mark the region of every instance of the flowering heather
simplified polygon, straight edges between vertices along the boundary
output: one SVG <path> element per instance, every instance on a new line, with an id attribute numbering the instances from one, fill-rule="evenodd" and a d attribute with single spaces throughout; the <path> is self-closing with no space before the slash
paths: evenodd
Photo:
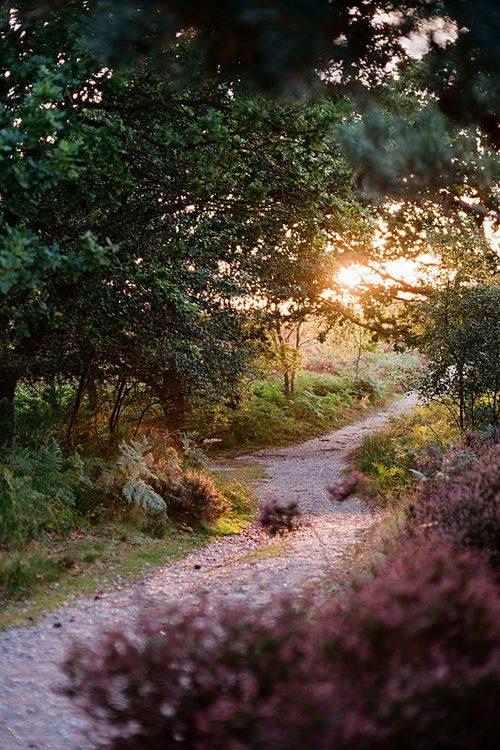
<path id="1" fill-rule="evenodd" d="M 260 747 L 260 737 L 265 728 L 260 723 L 274 694 L 296 679 L 301 664 L 305 664 L 304 651 L 308 649 L 307 626 L 294 610 L 285 604 L 273 606 L 263 619 L 240 607 L 221 607 L 215 614 L 204 602 L 193 608 L 172 607 L 156 618 L 150 617 L 139 623 L 135 633 L 117 631 L 106 634 L 94 650 L 74 648 L 66 663 L 69 685 L 68 692 L 86 711 L 95 723 L 98 746 L 118 750 L 164 750 L 175 747 L 181 750 L 227 750 Z"/>
<path id="2" fill-rule="evenodd" d="M 363 473 L 353 469 L 345 479 L 333 485 L 331 485 L 326 488 L 331 500 L 338 502 L 342 502 L 353 494 L 357 490 L 360 483 L 363 478 Z"/>
<path id="3" fill-rule="evenodd" d="M 401 553 L 378 570 L 378 575 L 342 602 L 336 599 L 303 613 L 285 600 L 273 603 L 263 614 L 227 606 L 214 611 L 204 604 L 188 610 L 173 607 L 158 618 L 149 617 L 140 623 L 135 633 L 116 632 L 106 635 L 94 649 L 74 649 L 67 660 L 68 692 L 95 721 L 94 741 L 111 750 L 319 750 L 494 750 L 500 730 L 500 718 L 497 707 L 500 694 L 500 601 L 498 589 L 471 554 L 458 552 L 452 547 L 421 541 L 403 546 Z"/>
<path id="4" fill-rule="evenodd" d="M 259 514 L 259 524 L 268 531 L 268 533 L 274 536 L 281 533 L 291 532 L 298 526 L 300 515 L 297 501 L 279 501 L 272 499 L 262 505 Z"/>
<path id="5" fill-rule="evenodd" d="M 438 477 L 421 484 L 415 495 L 411 510 L 415 527 L 444 537 L 456 545 L 469 549 L 484 556 L 496 568 L 500 568 L 500 446 L 497 445 L 484 452 L 472 467 L 462 473 L 447 477 Z"/>

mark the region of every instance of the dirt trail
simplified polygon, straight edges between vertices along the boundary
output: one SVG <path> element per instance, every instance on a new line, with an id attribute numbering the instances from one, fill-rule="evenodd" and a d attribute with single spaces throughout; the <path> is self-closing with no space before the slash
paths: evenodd
<path id="1" fill-rule="evenodd" d="M 258 500 L 288 497 L 297 500 L 306 524 L 284 542 L 270 540 L 260 529 L 250 526 L 238 535 L 222 540 L 192 554 L 181 562 L 162 568 L 147 580 L 138 582 L 121 591 L 112 591 L 101 599 L 81 599 L 75 604 L 50 614 L 34 627 L 13 629 L 0 634 L 0 750 L 87 750 L 89 745 L 84 736 L 84 722 L 72 709 L 67 700 L 52 691 L 61 681 L 59 666 L 69 642 L 74 639 L 91 640 L 99 629 L 131 621 L 148 607 L 171 601 L 186 602 L 206 595 L 215 600 L 234 601 L 249 600 L 257 607 L 265 605 L 268 600 L 287 589 L 295 591 L 306 585 L 312 585 L 341 563 L 346 551 L 376 519 L 363 502 L 353 498 L 341 504 L 330 503 L 324 486 L 333 482 L 345 466 L 347 453 L 359 443 L 365 434 L 380 427 L 390 418 L 411 410 L 416 404 L 416 396 L 410 395 L 396 401 L 356 423 L 296 446 L 259 452 L 242 458 L 257 461 L 265 467 L 268 478 L 256 487 Z"/>

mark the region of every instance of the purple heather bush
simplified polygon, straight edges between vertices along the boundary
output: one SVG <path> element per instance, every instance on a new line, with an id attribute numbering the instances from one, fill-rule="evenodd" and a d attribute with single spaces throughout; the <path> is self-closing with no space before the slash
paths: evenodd
<path id="1" fill-rule="evenodd" d="M 351 470 L 349 474 L 342 480 L 326 488 L 331 500 L 338 502 L 342 502 L 354 494 L 358 488 L 364 477 L 362 473 L 356 470 Z"/>
<path id="2" fill-rule="evenodd" d="M 399 553 L 376 571 L 376 577 L 345 597 L 300 609 L 286 600 L 274 601 L 263 613 L 233 607 L 211 608 L 205 603 L 190 609 L 171 608 L 161 616 L 144 618 L 134 632 L 115 631 L 104 636 L 94 649 L 75 647 L 66 662 L 67 691 L 95 721 L 94 741 L 107 750 L 360 750 L 495 750 L 500 732 L 500 599 L 498 587 L 474 556 L 433 540 L 418 540 L 404 544 Z"/>
<path id="3" fill-rule="evenodd" d="M 293 531 L 298 526 L 300 517 L 300 511 L 297 502 L 293 500 L 289 501 L 278 501 L 272 498 L 261 505 L 259 516 L 259 523 L 267 532 L 273 536 Z"/>
<path id="4" fill-rule="evenodd" d="M 421 483 L 410 506 L 410 512 L 412 520 L 411 530 L 423 530 L 447 539 L 460 548 L 467 548 L 483 556 L 496 568 L 500 568 L 500 446 L 496 445 L 483 452 L 473 465 L 463 472 L 450 475 L 437 474 L 435 478 Z"/>

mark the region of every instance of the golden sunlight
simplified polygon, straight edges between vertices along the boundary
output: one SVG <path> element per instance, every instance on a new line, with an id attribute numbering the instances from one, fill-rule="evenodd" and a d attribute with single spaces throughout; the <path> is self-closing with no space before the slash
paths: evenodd
<path id="1" fill-rule="evenodd" d="M 336 273 L 335 282 L 347 290 L 351 290 L 370 285 L 380 285 L 393 286 L 398 284 L 417 286 L 430 280 L 436 271 L 436 260 L 430 253 L 425 253 L 414 259 L 401 258 L 381 263 L 366 265 L 355 263 L 344 266 Z"/>

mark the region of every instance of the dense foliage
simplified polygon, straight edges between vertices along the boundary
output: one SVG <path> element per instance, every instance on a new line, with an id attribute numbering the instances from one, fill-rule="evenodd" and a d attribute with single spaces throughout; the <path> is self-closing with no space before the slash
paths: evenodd
<path id="1" fill-rule="evenodd" d="M 98 404 L 101 384 L 110 384 L 118 390 L 109 416 L 112 429 L 123 390 L 140 384 L 147 407 L 149 395 L 161 403 L 167 423 L 175 425 L 190 399 L 228 396 L 260 346 L 267 313 L 283 302 L 316 306 L 329 274 L 324 243 L 358 227 L 360 214 L 345 165 L 332 135 L 332 124 L 342 116 L 346 105 L 332 103 L 295 109 L 249 96 L 238 82 L 203 82 L 195 48 L 181 39 L 170 54 L 190 69 L 190 79 L 181 90 L 173 74 L 160 73 L 152 64 L 115 74 L 99 65 L 78 39 L 85 15 L 76 2 L 50 16 L 50 22 L 5 17 L 2 33 L 3 153 L 1 222 L 2 248 L 0 398 L 6 437 L 12 430 L 13 391 L 20 380 L 51 382 L 74 380 L 77 384 L 67 438 L 74 445 L 74 429 L 83 400 Z"/>
<path id="2" fill-rule="evenodd" d="M 430 360 L 418 387 L 425 397 L 440 401 L 446 405 L 455 417 L 461 429 L 473 429 L 486 424 L 497 424 L 499 420 L 500 366 L 500 285 L 471 288 L 455 287 L 432 295 L 428 303 L 420 308 L 421 329 L 417 335 L 420 352 Z"/>
<path id="3" fill-rule="evenodd" d="M 466 172 L 468 185 L 476 186 L 479 205 L 467 209 L 479 217 L 498 212 L 498 196 L 490 189 L 498 177 L 499 118 L 497 69 L 500 14 L 495 0 L 481 0 L 473 6 L 463 0 L 381 0 L 365 0 L 361 7 L 351 0 L 332 3 L 327 0 L 300 2 L 253 0 L 230 0 L 223 4 L 193 0 L 164 0 L 139 6 L 131 2 L 98 1 L 88 3 L 88 22 L 82 36 L 85 45 L 92 48 L 104 64 L 116 66 L 131 60 L 154 58 L 166 70 L 173 69 L 169 52 L 180 34 L 192 35 L 206 71 L 217 76 L 221 70 L 231 79 L 243 77 L 261 89 L 298 96 L 320 90 L 350 92 L 365 117 L 347 137 L 350 155 L 363 184 L 387 195 L 387 190 L 418 191 L 441 180 L 446 192 L 438 200 L 451 199 L 466 207 L 456 172 Z M 395 70 L 405 66 L 409 57 L 419 59 L 425 57 L 411 83 L 413 103 L 410 108 L 387 101 L 387 87 Z M 25 18 L 37 17 L 65 5 L 59 0 L 20 3 Z M 175 73 L 182 81 L 186 66 L 175 64 Z"/>
<path id="4" fill-rule="evenodd" d="M 481 451 L 479 458 L 475 458 L 473 453 L 457 450 L 448 456 L 436 477 L 422 483 L 411 502 L 410 514 L 413 524 L 426 530 L 430 530 L 452 543 L 471 550 L 485 557 L 492 566 L 498 568 L 500 564 L 500 445 Z M 452 472 L 450 468 L 460 462 L 466 470 Z"/>

